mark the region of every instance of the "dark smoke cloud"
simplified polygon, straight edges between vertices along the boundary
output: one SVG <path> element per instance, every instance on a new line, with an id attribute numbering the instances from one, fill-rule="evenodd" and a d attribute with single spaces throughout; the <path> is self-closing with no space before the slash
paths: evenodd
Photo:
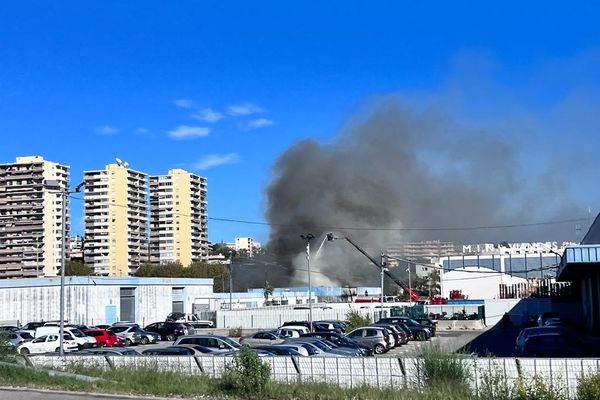
<path id="1" fill-rule="evenodd" d="M 560 186 L 567 179 L 559 171 L 548 169 L 532 171 L 536 166 L 528 162 L 528 147 L 523 153 L 508 139 L 492 130 L 469 126 L 448 116 L 441 107 L 426 107 L 419 110 L 411 109 L 398 97 L 391 96 L 380 99 L 346 124 L 331 143 L 319 143 L 309 138 L 296 143 L 279 157 L 273 168 L 273 178 L 267 189 L 267 219 L 272 225 L 268 247 L 288 268 L 291 284 L 303 282 L 305 260 L 302 254 L 304 244 L 298 235 L 311 232 L 318 236 L 332 230 L 341 235 L 348 235 L 375 255 L 390 245 L 403 241 L 434 239 L 449 240 L 457 243 L 482 242 L 555 240 L 573 239 L 574 224 L 489 230 L 425 231 L 386 231 L 341 229 L 346 228 L 436 228 L 502 225 L 525 222 L 556 220 L 586 215 L 585 208 L 575 203 Z M 365 276 L 373 277 L 374 268 L 353 249 L 341 242 L 326 243 L 321 253 L 314 261 L 317 283 L 357 284 Z M 313 242 L 313 249 L 321 244 L 321 237 Z"/>

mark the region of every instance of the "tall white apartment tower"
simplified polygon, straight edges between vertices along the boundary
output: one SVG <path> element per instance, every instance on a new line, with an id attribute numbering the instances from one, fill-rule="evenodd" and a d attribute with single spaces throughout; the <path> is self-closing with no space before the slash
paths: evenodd
<path id="1" fill-rule="evenodd" d="M 189 266 L 194 260 L 208 260 L 208 241 L 206 187 L 206 179 L 181 169 L 168 170 L 168 175 L 150 176 L 150 247 L 151 261 L 156 263 L 179 262 L 185 266 Z"/>
<path id="2" fill-rule="evenodd" d="M 148 220 L 147 201 L 147 175 L 129 168 L 124 163 L 108 164 L 104 170 L 84 171 L 85 191 L 85 238 L 84 259 L 86 264 L 93 268 L 96 275 L 107 276 L 127 276 L 135 272 L 141 263 L 146 262 L 148 257 L 147 246 L 147 224 Z"/>
<path id="3" fill-rule="evenodd" d="M 62 238 L 62 217 L 63 207 L 66 207 L 67 218 L 66 233 L 68 238 L 70 225 L 68 201 L 64 205 L 62 194 L 54 190 L 47 189 L 44 185 L 45 181 L 57 181 L 63 190 L 67 190 L 69 183 L 69 167 L 45 160 L 40 156 L 17 157 L 14 163 L 0 164 L 0 278 L 11 278 L 55 276 L 59 273 L 61 264 Z"/>

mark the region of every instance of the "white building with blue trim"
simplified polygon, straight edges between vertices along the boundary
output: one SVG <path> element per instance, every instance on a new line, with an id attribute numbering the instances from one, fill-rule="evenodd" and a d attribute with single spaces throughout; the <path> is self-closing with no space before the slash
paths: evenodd
<path id="1" fill-rule="evenodd" d="M 176 311 L 191 313 L 208 308 L 213 295 L 213 279 L 112 277 L 84 277 L 70 276 L 65 278 L 65 320 L 69 323 L 90 325 L 109 324 L 118 321 L 129 321 L 143 325 L 164 320 L 169 313 Z M 60 277 L 54 278 L 40 278 L 0 280 L 0 321 L 17 321 L 23 324 L 32 321 L 60 320 Z"/>

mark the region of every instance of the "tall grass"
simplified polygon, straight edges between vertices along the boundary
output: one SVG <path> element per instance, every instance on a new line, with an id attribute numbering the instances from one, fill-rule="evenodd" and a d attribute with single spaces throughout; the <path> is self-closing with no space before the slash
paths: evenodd
<path id="1" fill-rule="evenodd" d="M 470 377 L 469 368 L 470 359 L 465 355 L 448 351 L 437 344 L 429 344 L 422 347 L 421 351 L 422 363 L 420 366 L 421 374 L 425 384 L 429 387 L 440 387 L 451 388 L 455 391 L 469 393 L 469 381 Z"/>

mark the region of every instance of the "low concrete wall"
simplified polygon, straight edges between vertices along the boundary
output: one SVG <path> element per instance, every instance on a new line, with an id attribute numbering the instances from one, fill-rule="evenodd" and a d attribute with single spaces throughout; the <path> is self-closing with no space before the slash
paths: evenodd
<path id="1" fill-rule="evenodd" d="M 481 330 L 486 328 L 482 320 L 438 320 L 437 331 L 461 330 Z"/>

